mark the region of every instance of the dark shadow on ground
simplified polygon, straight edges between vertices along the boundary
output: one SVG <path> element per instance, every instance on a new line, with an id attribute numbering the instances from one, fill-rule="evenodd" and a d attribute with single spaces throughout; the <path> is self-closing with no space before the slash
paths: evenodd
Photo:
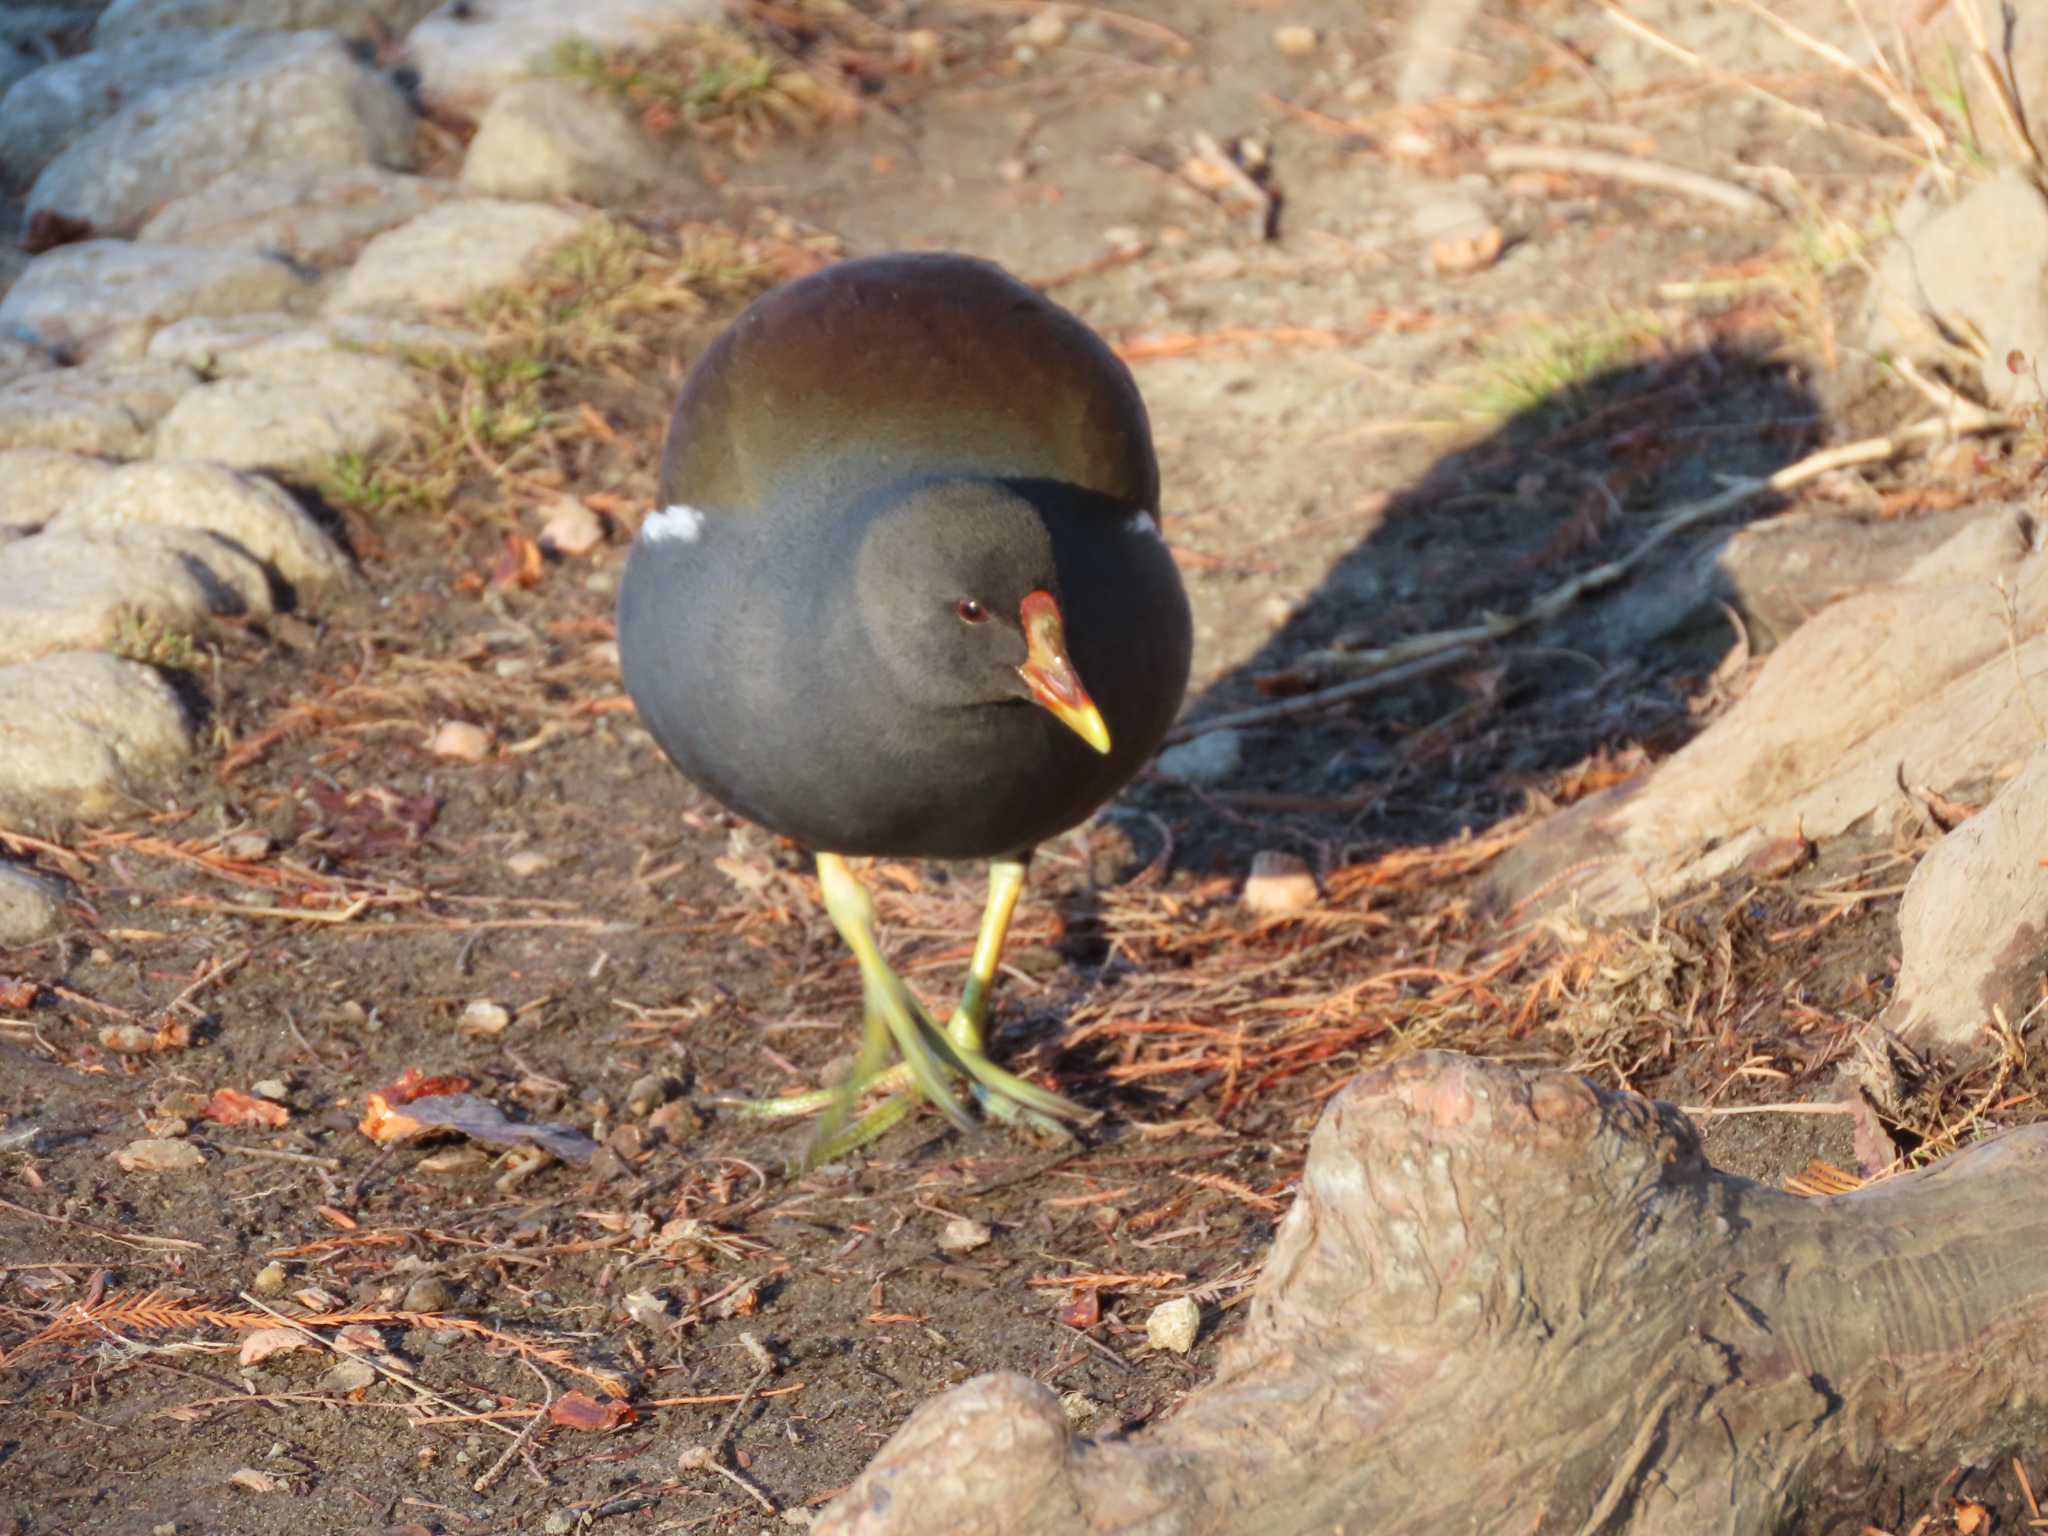
<path id="1" fill-rule="evenodd" d="M 1598 752 L 1671 751 L 1696 729 L 1686 702 L 1734 639 L 1714 555 L 1736 529 L 1782 508 L 1768 495 L 1673 539 L 1618 586 L 1583 599 L 1565 615 L 1457 668 L 1334 711 L 1290 718 L 1238 732 L 1236 763 L 1203 783 L 1155 775 L 1132 789 L 1114 815 L 1150 809 L 1193 831 L 1174 852 L 1179 864 L 1238 873 L 1258 848 L 1292 849 L 1327 869 L 1401 843 L 1431 843 L 1484 828 L 1523 807 L 1527 785 Z M 1418 482 L 1392 499 L 1370 534 L 1337 560 L 1317 588 L 1254 656 L 1190 702 L 1183 718 L 1195 722 L 1303 687 L 1302 657 L 1333 646 L 1375 647 L 1525 609 L 1541 592 L 1632 549 L 1673 506 L 1721 491 L 1729 478 L 1764 477 L 1810 451 L 1824 434 L 1824 414 L 1791 365 L 1756 352 L 1694 348 L 1600 374 L 1517 414 L 1482 439 L 1447 454 Z"/>

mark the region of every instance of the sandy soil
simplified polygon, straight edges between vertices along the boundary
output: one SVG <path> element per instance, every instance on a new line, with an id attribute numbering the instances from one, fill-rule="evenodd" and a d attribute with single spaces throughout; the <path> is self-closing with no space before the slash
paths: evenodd
<path id="1" fill-rule="evenodd" d="M 533 526 L 521 488 L 478 473 L 449 505 L 378 518 L 337 507 L 365 579 L 309 616 L 208 632 L 185 676 L 214 740 L 186 778 L 103 825 L 56 828 L 15 850 L 79 881 L 79 924 L 61 939 L 0 957 L 22 1007 L 0 1011 L 0 1350 L 21 1346 L 67 1303 L 98 1304 L 105 1332 L 21 1349 L 0 1380 L 0 1522 L 26 1532 L 769 1530 L 843 1486 L 918 1401 L 981 1370 L 1011 1368 L 1052 1383 L 1093 1432 L 1141 1427 L 1197 1384 L 1257 1270 L 1321 1101 L 1359 1068 L 1426 1045 L 1578 1066 L 1604 1081 L 1699 1105 L 1801 1099 L 1825 1084 L 1851 1030 L 1884 1004 L 1897 954 L 1890 913 L 1913 849 L 1839 848 L 1789 879 L 1711 896 L 1589 952 L 1506 928 L 1471 899 L 1470 877 L 1542 801 L 1563 801 L 1683 742 L 1726 697 L 1727 622 L 1673 593 L 1697 542 L 1521 647 L 1353 708 L 1248 731 L 1238 767 L 1202 787 L 1151 777 L 1039 860 L 1001 999 L 997 1050 L 1105 1113 L 1071 1149 L 954 1132 L 929 1114 L 817 1175 L 785 1174 L 804 1132 L 737 1119 L 718 1099 L 803 1087 L 847 1047 L 859 993 L 798 851 L 742 826 L 675 777 L 619 704 L 608 606 L 677 378 L 731 303 L 646 336 L 642 361 L 582 382 L 608 425 L 566 463 L 566 484 L 623 506 L 613 543 L 518 587 L 490 580 L 508 527 Z M 1025 7 L 933 10 L 966 60 L 940 81 L 890 82 L 856 121 L 745 159 L 680 151 L 674 192 L 635 214 L 657 231 L 694 219 L 836 237 L 845 249 L 964 247 L 1043 282 L 1132 355 L 1167 474 L 1166 518 L 1199 618 L 1193 719 L 1268 699 L 1302 656 L 1340 636 L 1374 645 L 1505 609 L 1626 546 L 1669 503 L 1911 411 L 1871 392 L 1838 333 L 1856 278 L 1810 256 L 1822 213 L 1861 226 L 1901 185 L 1849 135 L 1806 131 L 1679 71 L 1610 78 L 1586 59 L 1601 23 L 1561 3 L 1476 20 L 1426 111 L 1398 110 L 1402 31 L 1348 3 L 1159 0 L 1140 16 L 1091 12 L 1028 61 L 1003 36 Z M 587 1165 L 511 1161 L 465 1144 L 377 1146 L 355 1129 L 368 1095 L 409 1069 L 461 1076 L 516 1118 L 590 1131 L 602 1147 Z M 1485 145 L 1545 138 L 1670 159 L 1722 175 L 1768 163 L 1813 200 L 1800 217 L 1746 218 L 1674 193 L 1546 173 L 1484 176 Z M 956 987 L 979 896 L 976 869 L 874 870 L 897 959 L 936 1003 Z M 1707 1121 L 1719 1162 L 1780 1181 L 1815 1157 L 1854 1166 L 1839 1120 L 1768 1115 Z M 370 1368 L 321 1348 L 239 1358 L 258 1305 L 361 1315 Z M 1257 921 L 1236 886 L 1261 849 L 1297 853 L 1323 877 L 1324 901 L 1295 920 Z M 1476 202 L 1507 247 L 1484 271 L 1437 272 L 1425 230 L 1451 199 Z M 1274 206 L 1254 212 L 1180 174 L 1203 133 L 1256 169 Z M 536 1405 L 622 1384 L 638 1417 L 605 1433 L 535 1418 Z M 1204 1304 L 1203 1338 L 1185 1359 L 1145 1343 L 1149 1310 L 1179 1294 Z M 114 1154 L 183 1121 L 203 1169 L 130 1173 Z M 283 1127 L 216 1123 L 202 1108 L 218 1088 L 278 1096 Z M 1785 84 L 1840 122 L 1871 125 L 1867 103 L 1809 69 Z M 482 762 L 436 760 L 426 732 L 453 718 L 493 733 Z M 165 1032 L 172 1049 L 123 1055 L 120 1027 Z M 955 1217 L 985 1224 L 986 1243 L 948 1249 Z M 1306 56 L 1274 45 L 1286 25 L 1316 30 Z M 1992 1474 L 1924 1493 L 1942 1511 Z M 1903 1531 L 1922 1506 L 1869 1512 Z M 683 1466 L 707 1444 L 726 1473 Z"/>

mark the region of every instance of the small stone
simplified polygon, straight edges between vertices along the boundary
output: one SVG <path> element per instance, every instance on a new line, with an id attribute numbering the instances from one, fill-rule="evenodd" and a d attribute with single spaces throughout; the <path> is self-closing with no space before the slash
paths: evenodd
<path id="1" fill-rule="evenodd" d="M 280 1293 L 288 1282 L 288 1274 L 284 1266 L 276 1261 L 271 1261 L 262 1267 L 252 1279 L 251 1288 L 258 1294 L 268 1296 Z"/>
<path id="2" fill-rule="evenodd" d="M 1247 910 L 1262 916 L 1282 915 L 1300 911 L 1314 905 L 1319 895 L 1316 880 L 1308 865 L 1296 855 L 1265 849 L 1254 856 L 1241 898 Z"/>
<path id="3" fill-rule="evenodd" d="M 1296 57 L 1305 56 L 1316 51 L 1318 40 L 1316 30 L 1308 25 L 1290 24 L 1277 27 L 1273 34 L 1274 45 L 1281 53 Z"/>
<path id="4" fill-rule="evenodd" d="M 1200 1307 L 1191 1297 L 1180 1297 L 1163 1303 L 1153 1309 L 1146 1321 L 1147 1340 L 1154 1348 L 1184 1355 L 1192 1349 L 1200 1329 Z"/>
<path id="5" fill-rule="evenodd" d="M 643 1289 L 627 1294 L 623 1300 L 624 1309 L 632 1321 L 644 1328 L 655 1330 L 663 1328 L 670 1318 L 669 1304 L 664 1296 L 652 1290 Z"/>
<path id="6" fill-rule="evenodd" d="M 290 1089 L 286 1081 L 280 1078 L 269 1077 L 252 1082 L 250 1091 L 254 1096 L 274 1102 L 283 1102 L 289 1097 Z"/>
<path id="7" fill-rule="evenodd" d="M 574 1510 L 558 1509 L 549 1513 L 544 1519 L 543 1529 L 547 1536 L 565 1536 L 577 1528 L 581 1520 L 580 1514 Z"/>
<path id="8" fill-rule="evenodd" d="M 462 1011 L 457 1024 L 458 1032 L 467 1038 L 490 1038 L 502 1033 L 511 1021 L 511 1014 L 503 1005 L 486 999 L 477 999 L 469 1002 Z"/>
<path id="9" fill-rule="evenodd" d="M 1223 782 L 1236 772 L 1242 760 L 1243 740 L 1241 732 L 1226 728 L 1205 733 L 1162 752 L 1157 760 L 1157 771 L 1163 775 L 1199 785 L 1213 785 Z"/>
<path id="10" fill-rule="evenodd" d="M 526 879 L 545 872 L 554 867 L 554 862 L 549 856 L 536 850 L 521 850 L 508 856 L 505 861 L 505 870 L 516 878 Z"/>
<path id="11" fill-rule="evenodd" d="M 1009 35 L 1012 41 L 1040 49 L 1055 47 L 1065 41 L 1068 33 L 1068 19 L 1063 6 L 1047 5 L 1033 13 L 1029 19 L 1013 29 Z"/>
<path id="12" fill-rule="evenodd" d="M 992 1239 L 992 1229 L 985 1223 L 965 1217 L 954 1217 L 947 1221 L 937 1240 L 939 1249 L 948 1253 L 963 1253 L 972 1251 L 988 1244 Z"/>
<path id="13" fill-rule="evenodd" d="M 1060 1404 L 1062 1411 L 1070 1426 L 1078 1430 L 1083 1428 L 1100 1414 L 1100 1405 L 1082 1391 L 1074 1390 L 1061 1395 Z"/>
<path id="14" fill-rule="evenodd" d="M 539 541 L 544 549 L 572 557 L 585 555 L 604 542 L 605 532 L 602 520 L 578 499 L 564 498 L 553 509 L 542 528 Z"/>
<path id="15" fill-rule="evenodd" d="M 405 1290 L 401 1304 L 403 1310 L 414 1312 L 433 1313 L 443 1312 L 454 1306 L 458 1298 L 457 1290 L 450 1282 L 438 1276 L 430 1275 L 417 1278 Z"/>
<path id="16" fill-rule="evenodd" d="M 274 846 L 270 838 L 261 834 L 245 832 L 230 835 L 221 840 L 218 847 L 220 853 L 230 859 L 246 862 L 258 862 L 270 856 Z"/>
<path id="17" fill-rule="evenodd" d="M 365 1390 L 377 1381 L 377 1372 L 369 1363 L 360 1359 L 345 1359 L 338 1362 L 318 1380 L 317 1389 L 324 1392 L 344 1395 Z"/>
<path id="18" fill-rule="evenodd" d="M 61 922 L 64 889 L 58 882 L 0 863 L 0 946 L 27 944 L 44 937 Z"/>
<path id="19" fill-rule="evenodd" d="M 187 1141 L 164 1138 L 144 1138 L 130 1142 L 114 1154 L 114 1159 L 120 1168 L 128 1172 L 189 1172 L 204 1168 L 205 1160 L 199 1149 Z"/>
<path id="20" fill-rule="evenodd" d="M 625 1096 L 625 1103 L 630 1113 L 641 1118 L 646 1118 L 673 1098 L 680 1085 L 670 1073 L 647 1073 L 638 1078 L 630 1085 Z"/>
<path id="21" fill-rule="evenodd" d="M 480 762 L 491 750 L 492 736 L 489 730 L 469 722 L 449 721 L 438 727 L 428 743 L 428 750 L 437 757 L 469 762 Z"/>

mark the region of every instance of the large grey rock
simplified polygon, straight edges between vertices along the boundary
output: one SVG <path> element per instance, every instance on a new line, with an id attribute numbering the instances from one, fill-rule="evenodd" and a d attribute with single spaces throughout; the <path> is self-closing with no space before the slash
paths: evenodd
<path id="1" fill-rule="evenodd" d="M 36 531 L 82 495 L 115 473 L 117 465 L 99 457 L 39 448 L 0 450 L 0 537 Z"/>
<path id="2" fill-rule="evenodd" d="M 2008 1026 L 2018 1026 L 2038 1001 L 2043 978 L 2048 976 L 2048 825 L 2048 746 L 2041 746 L 1981 812 L 1944 836 L 1914 870 L 1899 911 L 1902 957 L 1894 1001 L 1879 1022 L 1914 1048 L 1953 1058 L 1990 1054 L 1986 1042 L 1994 1038 L 2000 1012 Z"/>
<path id="3" fill-rule="evenodd" d="M 267 614 L 273 607 L 269 580 L 258 561 L 210 534 L 185 529 L 139 527 L 74 535 L 45 532 L 0 546 L 0 668 L 66 650 L 113 650 L 145 648 L 171 633 L 189 630 L 213 615 Z"/>
<path id="4" fill-rule="evenodd" d="M 216 28 L 236 26 L 280 32 L 310 29 L 329 29 L 349 37 L 397 36 L 402 34 L 433 8 L 434 0 L 112 0 L 98 21 L 93 36 L 95 45 L 101 47 L 178 28 Z"/>
<path id="5" fill-rule="evenodd" d="M 0 946 L 32 943 L 53 931 L 61 923 L 65 888 L 60 882 L 0 861 Z"/>
<path id="6" fill-rule="evenodd" d="M 182 30 L 155 33 L 48 63 L 11 85 L 0 99 L 0 169 L 17 182 L 29 183 L 74 140 L 165 86 L 188 85 L 239 63 L 246 65 L 277 56 L 294 45 L 240 28 L 217 32 Z"/>
<path id="7" fill-rule="evenodd" d="M 277 371 L 224 378 L 189 392 L 159 425 L 155 451 L 164 458 L 206 458 L 239 467 L 283 472 L 316 470 L 338 452 L 373 454 L 399 444 L 427 404 L 424 393 L 405 366 L 379 357 L 317 350 L 279 359 Z"/>
<path id="8" fill-rule="evenodd" d="M 422 98 L 434 107 L 474 112 L 514 81 L 524 78 L 560 43 L 574 39 L 605 48 L 644 45 L 682 26 L 719 19 L 723 11 L 715 0 L 449 0 L 416 26 L 407 39 L 407 52 L 418 74 Z"/>
<path id="9" fill-rule="evenodd" d="M 539 258 L 583 229 L 589 216 L 536 204 L 479 198 L 444 205 L 371 240 L 354 266 L 330 294 L 325 307 L 329 316 L 367 312 L 412 312 L 457 307 L 478 294 L 518 281 Z"/>
<path id="10" fill-rule="evenodd" d="M 542 79 L 513 83 L 486 108 L 460 171 L 462 183 L 477 192 L 503 197 L 537 199 L 572 198 L 604 205 L 620 205 L 660 181 L 665 173 L 661 157 L 622 108 L 566 80 Z"/>
<path id="11" fill-rule="evenodd" d="M 4 100 L 4 93 L 21 79 L 45 66 L 45 61 L 34 49 L 0 37 L 0 100 Z"/>
<path id="12" fill-rule="evenodd" d="M 227 243 L 283 252 L 302 262 L 325 267 L 374 235 L 418 216 L 444 199 L 453 188 L 447 182 L 390 171 L 372 164 L 231 171 L 199 190 L 168 203 L 137 232 L 140 240 L 167 243 Z"/>
<path id="13" fill-rule="evenodd" d="M 2002 406 L 2038 399 L 2035 371 L 2048 380 L 2048 199 L 2023 171 L 2008 168 L 1972 189 L 1960 201 L 1910 226 L 1882 252 L 1865 301 L 1864 332 L 1874 352 L 1903 354 L 1915 360 L 1940 360 L 1953 354 L 1944 334 L 1976 332 L 1988 345 L 1977 365 L 1986 396 Z M 2009 352 L 2021 352 L 2029 366 L 2017 376 L 2006 366 Z"/>
<path id="14" fill-rule="evenodd" d="M 129 234 L 170 200 L 202 188 L 227 172 L 299 164 L 375 163 L 403 169 L 413 157 L 413 113 L 390 76 L 359 61 L 345 44 L 328 32 L 287 33 L 243 63 L 174 90 L 154 91 L 72 143 L 39 174 L 28 198 L 30 214 L 44 210 L 88 220 L 98 231 Z"/>
<path id="15" fill-rule="evenodd" d="M 0 334 L 0 383 L 6 383 L 59 366 L 58 360 L 49 349 L 21 336 Z"/>
<path id="16" fill-rule="evenodd" d="M 279 310 L 255 310 L 237 314 L 190 316 L 160 328 L 150 339 L 145 354 L 150 361 L 181 365 L 206 375 L 223 372 L 229 359 L 247 349 L 306 329 L 306 317 Z"/>
<path id="17" fill-rule="evenodd" d="M 256 250 L 231 247 L 168 247 L 104 238 L 61 247 L 35 259 L 0 303 L 0 329 L 10 329 L 51 349 L 79 357 L 131 360 L 144 356 L 150 336 L 163 325 L 194 314 L 218 315 L 281 307 L 310 296 L 310 282 L 288 262 Z"/>
<path id="18" fill-rule="evenodd" d="M 31 822 L 66 814 L 97 815 L 188 756 L 192 748 L 191 726 L 172 688 L 153 668 L 99 653 L 67 652 L 12 666 L 0 666 L 0 815 Z"/>
<path id="19" fill-rule="evenodd" d="M 180 397 L 199 381 L 190 370 L 159 363 L 91 365 L 34 375 L 0 387 L 0 449 L 38 448 L 122 458 L 148 455 L 158 423 Z"/>
<path id="20" fill-rule="evenodd" d="M 350 350 L 393 353 L 477 352 L 488 345 L 487 339 L 472 331 L 378 315 L 348 315 L 309 324 L 305 318 L 278 311 L 258 311 L 236 316 L 190 318 L 163 328 L 151 340 L 148 352 L 150 360 L 178 363 L 205 373 L 226 377 L 245 375 L 275 376 L 294 364 L 302 367 L 305 354 Z"/>
<path id="21" fill-rule="evenodd" d="M 95 482 L 46 524 L 46 534 L 72 535 L 134 527 L 161 526 L 206 531 L 257 559 L 302 593 L 342 577 L 350 568 L 340 549 L 287 491 L 273 481 L 210 462 L 160 459 L 122 466 Z"/>
<path id="22" fill-rule="evenodd" d="M 68 46 L 75 48 L 87 34 L 92 20 L 91 6 L 74 3 L 36 4 L 26 0 L 18 0 L 0 9 L 0 44 L 32 54 L 40 61 L 56 56 Z"/>

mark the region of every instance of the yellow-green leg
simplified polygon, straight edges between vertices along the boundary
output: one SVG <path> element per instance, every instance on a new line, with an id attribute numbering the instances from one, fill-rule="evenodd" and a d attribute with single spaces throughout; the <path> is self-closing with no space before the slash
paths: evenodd
<path id="1" fill-rule="evenodd" d="M 819 854 L 817 864 L 826 909 L 859 964 L 863 985 L 865 1022 L 862 1046 L 844 1082 L 822 1090 L 739 1104 L 744 1113 L 775 1117 L 824 1114 L 804 1163 L 814 1166 L 871 1141 L 901 1120 L 922 1096 L 963 1130 L 971 1125 L 951 1087 L 957 1076 L 969 1078 L 974 1095 L 988 1113 L 1058 1136 L 1067 1134 L 1058 1121 L 1086 1116 L 1078 1106 L 993 1064 L 985 1052 L 986 1016 L 1009 924 L 1025 882 L 1025 860 L 993 861 L 989 895 L 961 1002 L 943 1030 L 881 955 L 872 898 L 840 855 Z M 864 1094 L 882 1092 L 889 1096 L 856 1119 L 852 1111 Z M 902 1060 L 885 1068 L 892 1046 Z"/>

